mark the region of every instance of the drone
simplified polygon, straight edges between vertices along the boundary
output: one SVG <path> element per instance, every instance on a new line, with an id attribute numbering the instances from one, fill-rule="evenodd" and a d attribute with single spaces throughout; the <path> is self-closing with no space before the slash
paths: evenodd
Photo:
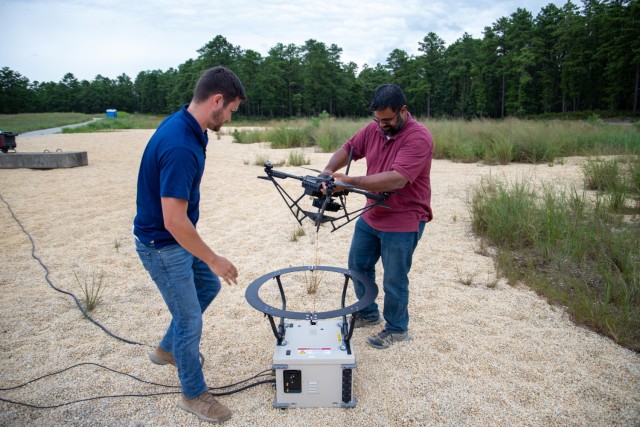
<path id="1" fill-rule="evenodd" d="M 266 161 L 264 165 L 265 176 L 258 176 L 258 178 L 271 181 L 285 202 L 297 221 L 301 226 L 303 219 L 308 218 L 313 221 L 317 232 L 323 223 L 330 223 L 332 227 L 331 232 L 335 231 L 361 216 L 368 211 L 378 206 L 386 208 L 391 208 L 384 203 L 392 193 L 388 192 L 377 193 L 369 192 L 346 183 L 337 181 L 329 175 L 314 169 L 308 169 L 319 173 L 319 176 L 303 176 L 291 174 L 273 169 L 273 163 Z M 282 179 L 292 178 L 300 181 L 304 191 L 302 195 L 295 200 L 275 178 Z M 373 201 L 362 208 L 348 211 L 346 207 L 346 196 L 350 193 L 360 194 Z M 317 210 L 313 211 L 304 209 L 300 203 L 305 196 L 310 196 L 312 200 L 311 205 Z M 326 212 L 335 212 L 337 216 L 328 216 Z M 336 187 L 342 188 L 336 192 Z M 347 175 L 349 167 L 347 165 Z"/>

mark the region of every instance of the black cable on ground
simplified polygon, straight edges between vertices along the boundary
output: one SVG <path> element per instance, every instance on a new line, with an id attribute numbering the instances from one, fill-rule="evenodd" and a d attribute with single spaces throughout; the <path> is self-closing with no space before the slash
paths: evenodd
<path id="1" fill-rule="evenodd" d="M 36 246 L 32 237 L 19 220 L 14 213 L 9 204 L 0 193 L 0 199 L 6 206 L 12 217 L 20 227 L 25 235 L 29 238 L 32 247 L 31 252 L 32 257 L 41 265 L 45 272 L 45 279 L 50 286 L 55 290 L 61 293 L 71 296 L 82 313 L 86 318 L 100 328 L 111 337 L 129 344 L 151 347 L 149 345 L 126 339 L 114 334 L 105 327 L 90 316 L 77 298 L 73 293 L 63 290 L 55 286 L 49 277 L 50 273 L 48 268 L 36 254 Z"/>
<path id="2" fill-rule="evenodd" d="M 45 279 L 50 286 L 55 290 L 61 293 L 71 296 L 84 316 L 110 336 L 125 343 L 151 347 L 151 346 L 123 338 L 113 333 L 90 316 L 73 293 L 61 289 L 55 286 L 49 277 L 50 273 L 48 268 L 36 254 L 36 246 L 32 237 L 19 220 L 14 213 L 9 204 L 0 193 L 0 199 L 6 206 L 12 217 L 20 227 L 31 243 L 31 255 L 41 266 L 45 272 Z M 182 391 L 171 391 L 142 394 L 132 394 L 106 395 L 89 398 L 80 399 L 55 405 L 49 405 L 45 406 L 26 403 L 0 397 L 0 401 L 27 407 L 38 409 L 53 409 L 77 403 L 95 400 L 114 398 L 133 397 L 147 397 L 174 394 L 180 394 Z M 127 376 L 137 381 L 150 385 L 168 388 L 181 388 L 180 386 L 168 385 L 147 381 L 127 373 L 116 370 L 96 363 L 88 362 L 82 362 L 58 371 L 41 376 L 16 386 L 4 388 L 0 388 L 0 391 L 8 391 L 17 389 L 38 381 L 45 378 L 56 375 L 77 367 L 87 365 L 91 365 L 99 367 L 118 374 Z M 271 379 L 254 382 L 233 390 L 210 393 L 215 396 L 221 396 L 233 394 L 253 387 L 262 384 L 271 383 L 275 383 L 275 379 Z M 266 373 L 272 370 L 265 370 L 251 377 L 232 384 L 218 387 L 209 387 L 208 390 L 220 390 L 234 387 L 260 377 L 270 375 Z"/>
<path id="3" fill-rule="evenodd" d="M 176 394 L 181 394 L 180 390 L 174 391 L 132 394 L 105 395 L 88 398 L 79 399 L 54 405 L 36 405 L 4 398 L 0 396 L 0 401 L 36 409 L 53 409 L 77 403 L 89 401 L 113 398 L 134 397 L 147 397 Z M 78 367 L 91 365 L 96 366 L 121 375 L 127 376 L 137 381 L 150 385 L 174 389 L 180 389 L 180 386 L 162 384 L 144 380 L 133 375 L 110 368 L 100 364 L 89 362 L 83 362 L 68 367 L 59 371 L 53 372 L 12 387 L 0 388 L 0 391 L 6 391 L 18 389 L 48 377 L 53 376 Z M 268 379 L 254 382 L 232 390 L 210 393 L 215 396 L 221 396 L 230 395 L 262 384 L 275 383 L 275 379 Z M 253 376 L 235 383 L 218 387 L 209 387 L 208 390 L 219 390 L 234 387 L 260 377 L 267 376 L 271 376 L 266 373 L 272 370 L 265 370 Z"/>

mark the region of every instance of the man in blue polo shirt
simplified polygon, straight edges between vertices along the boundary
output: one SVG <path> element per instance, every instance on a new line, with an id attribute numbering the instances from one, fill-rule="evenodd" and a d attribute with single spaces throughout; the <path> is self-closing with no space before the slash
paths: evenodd
<path id="1" fill-rule="evenodd" d="M 171 364 L 177 368 L 182 390 L 179 406 L 203 420 L 211 422 L 225 421 L 231 417 L 231 411 L 210 394 L 203 375 L 199 350 L 202 328 L 202 314 L 221 289 L 219 277 L 229 284 L 237 283 L 237 269 L 231 262 L 211 249 L 202 239 L 195 228 L 199 217 L 200 186 L 205 164 L 208 137 L 207 130 L 218 131 L 246 99 L 243 85 L 232 71 L 223 67 L 214 67 L 204 72 L 197 82 L 191 102 L 162 122 L 148 143 L 142 156 L 137 185 L 137 210 L 133 231 L 136 238 L 136 248 L 143 265 L 157 286 L 172 316 L 171 322 L 160 344 L 148 354 L 152 362 L 161 365 Z"/>

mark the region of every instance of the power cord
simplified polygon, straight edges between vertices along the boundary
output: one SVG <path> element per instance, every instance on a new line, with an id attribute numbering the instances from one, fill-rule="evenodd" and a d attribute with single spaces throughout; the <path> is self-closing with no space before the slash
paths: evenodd
<path id="1" fill-rule="evenodd" d="M 121 337 L 113 333 L 90 316 L 73 293 L 66 291 L 55 286 L 49 277 L 50 272 L 47 266 L 36 254 L 36 246 L 33 238 L 15 215 L 9 204 L 0 193 L 0 199 L 6 206 L 12 217 L 29 239 L 31 243 L 31 255 L 45 271 L 45 280 L 55 290 L 71 297 L 86 318 L 101 329 L 111 337 L 129 344 L 151 347 L 151 346 Z M 55 405 L 36 405 L 0 397 L 0 401 L 37 409 L 53 409 L 81 402 L 104 399 L 130 397 L 147 397 L 174 394 L 181 394 L 180 390 L 142 394 L 126 394 L 98 396 L 70 401 Z M 160 384 L 145 380 L 130 374 L 123 372 L 93 362 L 82 362 L 28 381 L 19 385 L 0 389 L 0 391 L 8 391 L 18 389 L 48 377 L 56 375 L 81 366 L 93 365 L 115 373 L 129 377 L 145 384 L 167 388 L 181 389 L 180 386 Z M 215 396 L 221 396 L 233 394 L 253 387 L 262 384 L 275 383 L 275 379 L 269 379 L 255 382 L 232 390 L 214 392 L 210 393 Z M 266 376 L 273 376 L 273 370 L 264 370 L 256 375 L 232 384 L 218 387 L 209 387 L 208 390 L 223 390 L 240 385 L 255 379 Z"/>
<path id="2" fill-rule="evenodd" d="M 138 394 L 129 394 L 105 395 L 75 400 L 53 405 L 37 405 L 13 400 L 0 397 L 0 401 L 37 409 L 53 409 L 77 403 L 89 401 L 113 398 L 132 397 L 146 397 L 176 394 L 181 394 L 180 390 L 176 391 L 172 391 Z M 58 371 L 44 375 L 13 387 L 0 388 L 0 391 L 8 391 L 18 389 L 41 380 L 48 377 L 54 376 L 78 367 L 85 366 L 95 366 L 122 375 L 126 376 L 145 384 L 166 388 L 175 389 L 180 389 L 180 386 L 161 384 L 145 380 L 125 372 L 119 371 L 100 364 L 89 362 L 82 362 Z M 215 396 L 223 396 L 233 394 L 261 384 L 274 383 L 275 379 L 268 379 L 254 382 L 232 390 L 214 392 L 210 393 Z M 208 390 L 224 390 L 229 388 L 238 386 L 252 380 L 273 374 L 273 370 L 265 370 L 253 376 L 235 383 L 219 387 L 209 387 Z"/>
<path id="3" fill-rule="evenodd" d="M 41 266 L 45 272 L 45 279 L 50 286 L 55 290 L 59 292 L 70 296 L 75 302 L 77 306 L 85 317 L 86 318 L 100 328 L 110 336 L 125 343 L 144 346 L 145 344 L 123 338 L 113 333 L 101 324 L 91 317 L 74 294 L 68 291 L 66 291 L 55 286 L 49 277 L 50 273 L 49 269 L 44 263 L 36 254 L 36 246 L 33 238 L 18 219 L 11 208 L 8 202 L 7 202 L 0 193 L 0 199 L 6 206 L 12 217 L 20 227 L 25 235 L 28 237 L 31 243 L 31 255 Z"/>

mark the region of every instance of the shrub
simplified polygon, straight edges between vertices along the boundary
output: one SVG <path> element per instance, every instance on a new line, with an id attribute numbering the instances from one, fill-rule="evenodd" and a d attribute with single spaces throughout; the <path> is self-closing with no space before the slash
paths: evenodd
<path id="1" fill-rule="evenodd" d="M 306 165 L 310 164 L 310 159 L 305 157 L 304 152 L 302 151 L 291 151 L 289 154 L 288 163 L 292 166 L 299 166 Z"/>

